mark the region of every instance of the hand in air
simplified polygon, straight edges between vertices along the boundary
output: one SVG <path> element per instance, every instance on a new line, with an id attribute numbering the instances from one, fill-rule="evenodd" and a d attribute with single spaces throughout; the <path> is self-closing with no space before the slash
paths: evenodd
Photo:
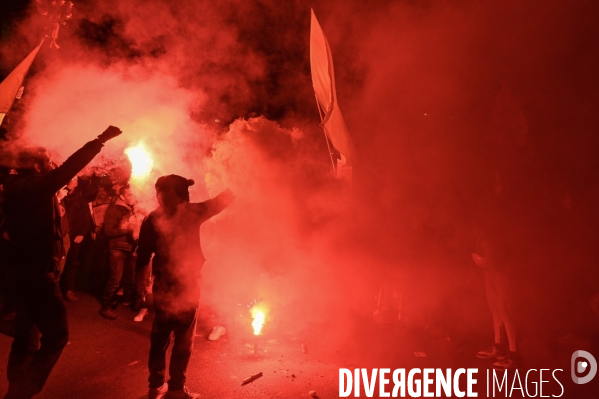
<path id="1" fill-rule="evenodd" d="M 109 140 L 114 138 L 120 135 L 123 132 L 118 128 L 117 127 L 110 125 L 104 132 L 98 136 L 98 141 L 99 139 L 102 143 L 106 143 Z"/>

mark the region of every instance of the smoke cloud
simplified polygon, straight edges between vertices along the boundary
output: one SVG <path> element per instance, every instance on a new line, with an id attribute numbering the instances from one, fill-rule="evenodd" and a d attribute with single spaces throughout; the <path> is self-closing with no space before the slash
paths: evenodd
<path id="1" fill-rule="evenodd" d="M 191 201 L 201 201 L 229 186 L 238 195 L 231 207 L 202 227 L 203 247 L 209 261 L 204 265 L 203 302 L 229 324 L 240 320 L 240 328 L 250 328 L 240 309 L 259 297 L 270 310 L 270 325 L 302 332 L 315 323 L 331 324 L 330 342 L 353 334 L 352 316 L 370 316 L 379 304 L 394 310 L 402 297 L 401 319 L 416 329 L 432 326 L 465 341 L 473 335 L 490 335 L 491 325 L 485 302 L 482 275 L 469 258 L 476 241 L 474 228 L 493 199 L 493 185 L 499 179 L 509 193 L 510 219 L 502 227 L 507 234 L 518 238 L 512 259 L 524 341 L 540 336 L 550 340 L 574 330 L 598 329 L 587 301 L 598 291 L 596 270 L 597 198 L 597 90 L 596 27 L 599 7 L 592 1 L 495 2 L 455 1 L 304 2 L 170 2 L 153 0 L 110 3 L 77 2 L 73 20 L 60 31 L 60 51 L 43 50 L 27 83 L 25 96 L 15 112 L 19 121 L 10 131 L 10 144 L 45 145 L 63 159 L 110 124 L 120 127 L 125 134 L 108 144 L 90 170 L 109 170 L 127 147 L 143 141 L 155 160 L 154 172 L 143 181 L 132 182 L 138 196 L 146 209 L 155 207 L 153 183 L 159 175 L 174 173 L 196 180 Z M 311 87 L 309 64 L 309 14 L 312 5 L 329 40 L 334 58 L 339 102 L 360 156 L 351 186 L 333 177 Z M 511 98 L 527 122 L 526 143 L 499 142 L 491 136 L 491 122 L 500 88 L 508 86 Z M 20 23 L 19 35 L 2 51 L 6 59 L 19 59 L 36 41 L 34 11 Z M 540 321 L 537 314 L 553 315 Z"/>

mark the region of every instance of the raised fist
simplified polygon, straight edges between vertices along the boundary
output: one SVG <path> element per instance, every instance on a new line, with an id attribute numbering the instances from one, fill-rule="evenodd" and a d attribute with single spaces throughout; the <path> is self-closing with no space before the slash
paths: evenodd
<path id="1" fill-rule="evenodd" d="M 116 127 L 111 125 L 100 135 L 98 137 L 98 141 L 99 139 L 102 143 L 106 143 L 109 140 L 120 135 L 123 132 L 118 128 Z"/>

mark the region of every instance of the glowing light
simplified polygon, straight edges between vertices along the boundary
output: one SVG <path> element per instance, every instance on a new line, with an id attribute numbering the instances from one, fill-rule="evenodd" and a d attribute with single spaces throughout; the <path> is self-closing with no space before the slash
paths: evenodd
<path id="1" fill-rule="evenodd" d="M 125 153 L 128 157 L 132 165 L 132 170 L 131 174 L 132 178 L 137 179 L 143 179 L 148 177 L 153 167 L 153 161 L 150 154 L 142 143 L 140 143 L 135 146 L 132 146 L 125 149 Z"/>
<path id="2" fill-rule="evenodd" d="M 254 335 L 260 335 L 261 332 L 265 321 L 265 310 L 257 306 L 253 306 L 250 310 L 253 320 L 252 325 L 254 331 Z"/>

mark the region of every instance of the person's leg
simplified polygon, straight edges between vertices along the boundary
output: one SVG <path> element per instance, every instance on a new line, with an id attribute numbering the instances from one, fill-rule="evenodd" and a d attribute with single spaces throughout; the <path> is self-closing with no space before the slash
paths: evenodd
<path id="1" fill-rule="evenodd" d="M 60 283 L 63 294 L 65 294 L 69 291 L 73 291 L 75 286 L 76 272 L 79 265 L 79 259 L 80 253 L 81 243 L 76 243 L 71 239 L 70 247 L 69 251 L 67 255 L 63 273 L 61 277 Z"/>
<path id="2" fill-rule="evenodd" d="M 163 312 L 157 310 L 156 315 L 153 322 L 150 340 L 151 340 L 148 365 L 149 373 L 149 389 L 155 389 L 161 387 L 165 381 L 166 359 L 166 353 L 169 345 L 170 345 L 172 326 L 170 321 Z"/>
<path id="3" fill-rule="evenodd" d="M 178 314 L 176 318 L 176 325 L 174 329 L 174 343 L 171 355 L 169 367 L 169 391 L 177 391 L 184 388 L 186 379 L 186 372 L 192 352 L 194 331 L 197 320 L 198 308 L 182 313 Z"/>
<path id="4" fill-rule="evenodd" d="M 34 320 L 41 334 L 40 343 L 40 348 L 36 353 L 31 364 L 32 371 L 31 378 L 32 386 L 36 388 L 37 392 L 40 392 L 69 339 L 69 332 L 66 307 L 65 307 L 60 290 L 56 281 L 53 277 L 48 277 L 45 283 L 43 294 L 43 298 L 40 299 L 40 305 L 34 313 Z"/>
<path id="5" fill-rule="evenodd" d="M 505 328 L 510 352 L 514 353 L 517 351 L 516 334 L 516 328 L 513 317 L 512 310 L 512 304 L 511 306 L 512 299 L 509 282 L 507 276 L 503 273 L 498 272 L 496 278 L 496 286 L 498 309 L 499 314 Z"/>
<path id="6" fill-rule="evenodd" d="M 501 328 L 502 322 L 499 308 L 499 304 L 497 292 L 495 272 L 493 271 L 485 271 L 485 280 L 487 300 L 489 308 L 491 312 L 493 321 L 494 337 L 494 344 L 497 346 L 501 345 Z"/>
<path id="7" fill-rule="evenodd" d="M 484 359 L 491 359 L 502 358 L 504 355 L 505 349 L 502 344 L 501 329 L 502 323 L 499 308 L 495 278 L 495 273 L 497 272 L 485 270 L 484 274 L 485 280 L 486 292 L 488 305 L 492 315 L 494 336 L 494 345 L 490 348 L 477 352 L 477 357 Z"/>
<path id="8" fill-rule="evenodd" d="M 136 256 L 129 252 L 125 262 L 122 280 L 121 285 L 123 289 L 123 301 L 130 303 L 135 300 L 135 266 Z"/>
<path id="9" fill-rule="evenodd" d="M 17 309 L 15 319 L 15 334 L 8 360 L 7 371 L 7 376 L 10 386 L 11 391 L 18 391 L 17 386 L 22 383 L 28 365 L 29 365 L 34 354 L 39 348 L 39 340 L 40 336 L 39 332 L 30 316 L 28 306 L 17 300 Z"/>
<path id="10" fill-rule="evenodd" d="M 8 398 L 13 397 L 20 397 L 27 398 L 40 393 L 68 341 L 69 335 L 66 308 L 62 299 L 62 295 L 54 275 L 49 275 L 41 281 L 37 282 L 24 292 L 29 298 L 25 299 L 23 316 L 18 316 L 21 320 L 19 340 L 15 339 L 9 360 L 10 385 Z M 40 346 L 37 351 L 32 352 L 36 343 L 37 330 L 41 333 Z"/>
<path id="11" fill-rule="evenodd" d="M 5 289 L 3 305 L 1 313 L 2 317 L 9 317 L 10 314 L 15 311 L 17 292 L 15 270 L 15 261 L 11 247 L 7 242 L 0 238 L 0 244 L 4 247 L 0 256 L 2 256 L 2 261 L 4 269 L 4 273 L 1 277 L 2 282 L 0 284 L 4 284 Z"/>
<path id="12" fill-rule="evenodd" d="M 110 250 L 109 259 L 109 277 L 103 293 L 102 303 L 103 309 L 108 309 L 111 305 L 115 294 L 119 286 L 123 273 L 127 256 L 127 254 L 120 250 Z"/>
<path id="13" fill-rule="evenodd" d="M 105 236 L 101 231 L 96 235 L 96 239 L 93 242 L 91 251 L 92 253 L 90 263 L 90 271 L 89 282 L 93 294 L 99 297 L 101 297 L 106 281 L 106 268 L 108 253 L 107 241 Z"/>

